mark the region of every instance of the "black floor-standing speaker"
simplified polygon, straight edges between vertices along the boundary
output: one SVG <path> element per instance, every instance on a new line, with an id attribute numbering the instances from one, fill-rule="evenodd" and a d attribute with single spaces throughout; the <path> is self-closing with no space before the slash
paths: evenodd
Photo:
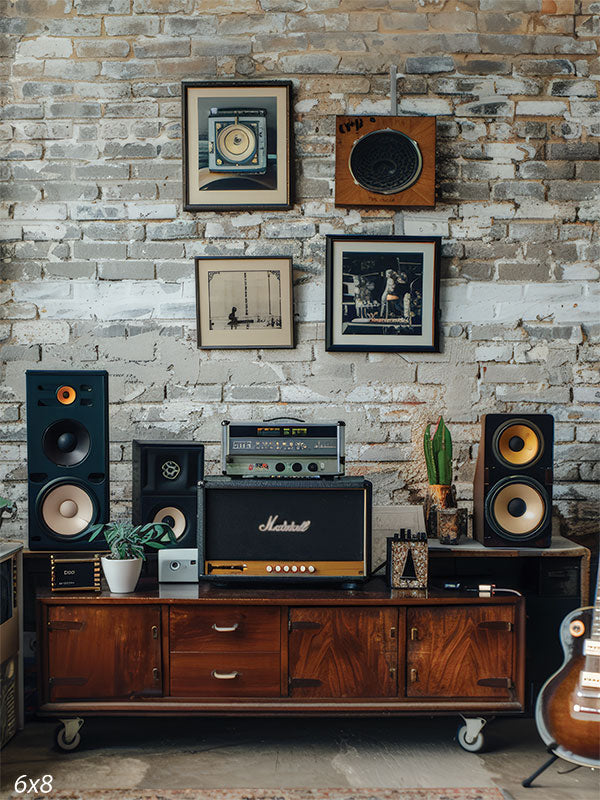
<path id="1" fill-rule="evenodd" d="M 105 541 L 99 537 L 92 542 L 88 541 L 89 527 L 109 520 L 108 372 L 104 371 L 70 370 L 30 370 L 26 372 L 27 410 L 29 546 L 31 550 L 73 551 L 106 549 Z"/>
<path id="2" fill-rule="evenodd" d="M 487 414 L 482 419 L 482 433 L 479 447 L 474 484 L 474 537 L 486 546 L 497 547 L 549 547 L 551 542 L 554 420 L 550 414 Z"/>
<path id="3" fill-rule="evenodd" d="M 190 441 L 148 441 L 134 440 L 132 446 L 132 514 L 134 525 L 152 522 L 163 522 L 170 525 L 177 539 L 176 547 L 195 548 L 197 523 L 197 484 L 204 476 L 204 445 Z"/>

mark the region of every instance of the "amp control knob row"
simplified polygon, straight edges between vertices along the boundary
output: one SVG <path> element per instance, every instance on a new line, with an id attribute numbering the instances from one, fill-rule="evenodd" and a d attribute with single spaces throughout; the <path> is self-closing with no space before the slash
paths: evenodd
<path id="1" fill-rule="evenodd" d="M 278 565 L 268 565 L 264 568 L 268 574 L 274 572 L 278 573 L 282 572 L 287 573 L 291 572 L 296 573 L 298 572 L 303 573 L 307 572 L 312 574 L 316 572 L 316 568 L 312 565 L 286 565 Z"/>

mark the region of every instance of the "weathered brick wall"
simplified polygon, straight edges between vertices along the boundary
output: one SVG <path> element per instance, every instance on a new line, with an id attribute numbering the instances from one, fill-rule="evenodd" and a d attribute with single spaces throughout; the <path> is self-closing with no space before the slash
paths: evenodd
<path id="1" fill-rule="evenodd" d="M 112 492 L 114 513 L 127 511 L 130 500 L 130 441 L 133 436 L 191 437 L 208 442 L 209 469 L 216 469 L 220 420 L 286 414 L 309 418 L 338 417 L 347 419 L 349 470 L 372 478 L 379 502 L 420 500 L 426 484 L 420 442 L 424 422 L 443 412 L 451 427 L 457 456 L 456 476 L 461 500 L 469 503 L 481 413 L 495 411 L 549 411 L 557 420 L 555 511 L 565 531 L 592 534 L 594 501 L 598 499 L 597 443 L 599 438 L 598 201 L 600 115 L 597 44 L 600 4 L 589 0 L 462 0 L 458 4 L 422 0 L 29 0 L 4 3 L 2 150 L 3 237 L 1 355 L 6 364 L 0 405 L 3 484 L 0 489 L 26 505 L 24 374 L 25 368 L 107 368 L 111 377 Z M 181 212 L 180 79 L 214 77 L 292 76 L 295 86 L 297 201 L 292 212 L 186 213 Z M 444 236 L 442 354 L 327 354 L 324 350 L 324 233 L 435 233 Z M 435 211 L 341 210 L 333 206 L 335 113 L 389 113 L 388 70 L 393 62 L 399 70 L 400 113 L 438 115 L 438 203 Z M 197 351 L 195 343 L 193 258 L 196 254 L 293 254 L 298 344 L 292 351 Z M 23 515 L 1 533 L 13 538 L 25 532 Z"/>

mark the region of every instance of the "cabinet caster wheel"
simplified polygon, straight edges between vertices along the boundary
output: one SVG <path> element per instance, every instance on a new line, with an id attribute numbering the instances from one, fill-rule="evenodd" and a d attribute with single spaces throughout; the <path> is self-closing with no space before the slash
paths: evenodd
<path id="1" fill-rule="evenodd" d="M 54 736 L 55 744 L 58 750 L 65 752 L 69 752 L 77 749 L 81 742 L 81 737 L 79 730 L 83 724 L 83 719 L 77 718 L 62 721 L 55 730 Z"/>
<path id="2" fill-rule="evenodd" d="M 460 746 L 466 751 L 475 753 L 480 752 L 484 749 L 485 743 L 485 739 L 483 733 L 479 732 L 473 739 L 469 739 L 467 735 L 468 730 L 466 724 L 459 727 L 457 734 L 457 739 Z"/>

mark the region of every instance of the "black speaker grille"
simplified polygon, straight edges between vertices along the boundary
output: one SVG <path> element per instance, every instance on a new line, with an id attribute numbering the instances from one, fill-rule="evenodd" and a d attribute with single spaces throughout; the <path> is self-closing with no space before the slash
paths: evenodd
<path id="1" fill-rule="evenodd" d="M 205 548 L 205 557 L 209 559 L 288 560 L 363 560 L 369 545 L 370 495 L 362 480 L 348 479 L 344 482 L 329 482 L 307 479 L 301 481 L 281 480 L 262 481 L 246 480 L 225 482 L 211 478 L 205 480 L 205 489 L 199 493 L 201 530 L 199 540 Z"/>
<path id="2" fill-rule="evenodd" d="M 352 175 L 358 184 L 365 189 L 379 194 L 393 194 L 405 190 L 415 183 L 422 171 L 422 155 L 416 142 L 402 132 L 388 129 L 368 133 L 355 143 L 350 154 L 349 167 Z"/>

